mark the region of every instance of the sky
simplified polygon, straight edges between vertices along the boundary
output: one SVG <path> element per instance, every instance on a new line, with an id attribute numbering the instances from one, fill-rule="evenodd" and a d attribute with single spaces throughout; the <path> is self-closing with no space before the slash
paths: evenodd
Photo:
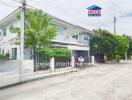
<path id="1" fill-rule="evenodd" d="M 108 30 L 112 32 L 113 32 L 113 17 L 116 16 L 117 18 L 116 26 L 117 34 L 126 34 L 132 36 L 132 0 L 27 0 L 27 4 L 39 9 L 41 9 L 45 12 L 71 23 L 77 25 L 84 27 L 90 30 L 100 28 Z M 5 17 L 18 7 L 21 5 L 14 0 L 0 0 L 0 20 Z M 102 16 L 100 17 L 88 17 L 87 11 L 86 7 L 87 8 L 93 5 L 96 5 L 102 8 Z"/>

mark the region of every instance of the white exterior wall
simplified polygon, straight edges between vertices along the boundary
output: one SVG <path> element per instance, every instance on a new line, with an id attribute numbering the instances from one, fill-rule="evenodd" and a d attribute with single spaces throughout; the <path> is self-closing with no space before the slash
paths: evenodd
<path id="1" fill-rule="evenodd" d="M 19 58 L 20 54 L 20 46 L 18 45 L 11 44 L 11 41 L 9 40 L 11 40 L 16 37 L 17 37 L 17 33 L 11 33 L 10 30 L 10 26 L 13 25 L 15 27 L 20 27 L 21 26 L 20 21 L 17 20 L 17 21 L 10 23 L 6 26 L 1 28 L 1 32 L 2 34 L 1 33 L 0 45 L 1 51 L 4 50 L 4 54 L 9 53 L 10 53 L 10 59 L 12 59 L 12 48 L 17 48 L 17 60 L 19 60 L 20 56 Z M 3 29 L 5 29 L 6 27 L 6 36 L 3 36 Z"/>
<path id="2" fill-rule="evenodd" d="M 90 46 L 88 45 L 89 43 L 86 44 L 86 41 L 84 41 L 80 38 L 87 36 L 90 38 L 88 34 L 87 35 L 83 33 L 81 33 L 82 31 L 79 30 L 75 28 L 72 28 L 72 27 L 66 27 L 66 26 L 64 26 L 64 31 L 63 31 L 63 35 L 57 35 L 56 38 L 54 39 L 55 41 L 62 41 L 63 42 L 75 43 L 75 44 L 84 44 L 88 46 Z M 72 38 L 73 35 L 78 35 L 78 38 L 79 38 L 77 41 L 76 39 Z M 80 37 L 81 36 L 81 37 Z M 83 38 L 84 39 L 84 38 Z M 88 41 L 87 42 L 88 42 Z M 85 43 L 84 43 L 85 42 Z"/>
<path id="3" fill-rule="evenodd" d="M 84 30 L 73 26 L 71 25 L 66 24 L 62 22 L 58 21 L 54 20 L 56 21 L 51 22 L 53 23 L 59 27 L 63 27 L 64 29 L 63 31 L 63 35 L 57 35 L 53 40 L 57 41 L 66 42 L 77 44 L 82 44 L 84 43 L 80 42 L 80 39 L 77 40 L 71 37 L 74 35 L 77 35 L 82 36 L 78 38 L 81 38 L 83 35 L 83 32 Z M 7 26 L 1 28 L 2 31 L 5 27 L 7 30 L 7 36 L 4 36 L 0 38 L 0 48 L 3 49 L 4 49 L 5 53 L 9 53 L 8 52 L 10 53 L 10 58 L 12 58 L 12 48 L 17 48 L 17 59 L 21 58 L 19 57 L 20 55 L 20 49 L 19 45 L 11 45 L 9 40 L 10 40 L 16 37 L 18 35 L 14 33 L 11 33 L 10 30 L 10 26 L 12 25 L 16 27 L 20 27 L 21 25 L 20 21 L 18 20 L 13 22 L 9 21 L 12 22 L 7 24 L 9 25 L 5 25 Z M 78 34 L 82 33 L 81 35 Z"/>
<path id="4" fill-rule="evenodd" d="M 89 51 L 89 46 L 84 44 L 83 45 L 81 41 L 80 43 L 80 39 L 77 40 L 71 37 L 74 35 L 77 35 L 82 34 L 83 37 L 83 32 L 86 31 L 85 29 L 77 27 L 73 25 L 63 22 L 55 20 L 54 25 L 56 25 L 64 28 L 63 33 L 63 35 L 57 35 L 54 40 L 59 41 L 63 43 L 69 42 L 68 43 L 67 48 L 68 48 L 74 52 L 73 55 L 76 55 L 74 51 L 78 50 L 82 50 Z M 20 21 L 15 19 L 16 14 L 12 14 L 12 15 L 7 17 L 6 19 L 1 22 L 0 23 L 0 31 L 3 35 L 2 31 L 5 27 L 7 30 L 6 29 L 7 36 L 0 36 L 0 44 L 1 52 L 4 48 L 4 53 L 7 54 L 5 53 L 10 53 L 10 59 L 12 59 L 12 48 L 17 48 L 17 60 L 19 60 L 20 56 L 20 46 L 18 45 L 12 45 L 10 40 L 15 38 L 16 36 L 17 38 L 17 33 L 11 33 L 10 30 L 10 26 L 13 25 L 15 27 L 21 27 L 21 25 Z M 24 70 L 28 69 L 29 71 L 30 69 L 32 73 L 34 68 L 33 65 L 33 60 L 29 60 L 29 55 L 31 58 L 31 52 L 30 54 L 31 49 L 25 49 L 24 53 L 25 57 L 24 64 Z M 14 61 L 15 63 L 16 65 L 18 61 Z M 62 47 L 65 46 L 64 44 Z"/>
<path id="5" fill-rule="evenodd" d="M 86 45 L 87 46 L 89 46 L 89 41 L 90 37 L 89 34 L 85 33 L 81 33 L 83 34 L 79 34 L 79 42 Z M 87 40 L 84 39 L 87 38 Z"/>

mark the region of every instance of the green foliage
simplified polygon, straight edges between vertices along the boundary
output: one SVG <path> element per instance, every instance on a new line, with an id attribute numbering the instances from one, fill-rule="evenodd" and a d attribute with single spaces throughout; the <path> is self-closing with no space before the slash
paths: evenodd
<path id="1" fill-rule="evenodd" d="M 129 57 L 132 56 L 132 37 L 125 35 L 122 36 L 126 38 L 129 40 L 129 48 L 127 53 Z"/>
<path id="2" fill-rule="evenodd" d="M 4 55 L 2 54 L 0 54 L 0 60 L 3 60 L 4 59 Z"/>
<path id="3" fill-rule="evenodd" d="M 103 55 L 103 57 L 106 53 L 107 57 L 107 60 L 112 60 L 117 58 L 116 55 L 121 56 L 122 59 L 124 55 L 127 50 L 128 50 L 129 46 L 129 42 L 127 38 L 117 35 L 115 35 L 111 33 L 106 30 L 97 29 L 99 30 L 94 30 L 94 33 L 96 33 L 96 35 L 92 36 L 90 43 L 91 49 L 92 54 L 96 56 L 99 55 Z"/>
<path id="4" fill-rule="evenodd" d="M 35 47 L 37 46 L 42 47 L 46 47 L 44 46 L 48 47 L 49 46 L 51 41 L 56 35 L 56 27 L 49 25 L 49 23 L 50 23 L 52 19 L 49 17 L 48 16 L 48 15 L 43 13 L 42 11 L 38 10 L 28 10 L 26 14 L 28 22 L 27 22 L 25 30 L 26 32 L 26 39 L 27 39 L 26 43 L 28 47 L 36 48 Z"/>
<path id="5" fill-rule="evenodd" d="M 41 58 L 44 59 L 48 59 L 54 56 L 53 50 L 50 48 L 42 48 L 38 50 Z"/>
<path id="6" fill-rule="evenodd" d="M 10 27 L 10 32 L 13 33 L 18 33 L 18 36 L 20 36 L 20 28 L 16 27 L 15 28 L 12 24 Z"/>
<path id="7" fill-rule="evenodd" d="M 120 55 L 116 55 L 115 57 L 117 60 L 121 59 L 121 56 Z"/>
<path id="8" fill-rule="evenodd" d="M 50 26 L 50 22 L 53 20 L 46 14 L 42 12 L 44 11 L 39 10 L 27 9 L 25 13 L 26 17 L 25 26 L 25 46 L 29 48 L 32 48 L 33 50 L 34 57 L 33 55 L 34 61 L 34 68 L 35 66 L 34 71 L 36 71 L 37 70 L 36 65 L 37 52 L 37 48 L 38 48 L 42 47 L 40 48 L 46 47 L 44 48 L 50 47 L 51 41 L 56 35 L 56 31 L 57 31 L 55 26 L 51 25 Z M 18 39 L 20 39 L 20 28 L 16 27 L 12 27 L 11 26 L 10 31 L 14 33 L 18 33 Z M 17 16 L 18 19 L 20 19 L 19 13 Z M 19 43 L 20 45 L 20 42 Z"/>
<path id="9" fill-rule="evenodd" d="M 132 38 L 129 42 L 129 47 L 128 52 L 128 56 L 132 56 Z"/>
<path id="10" fill-rule="evenodd" d="M 51 41 L 56 35 L 56 31 L 57 31 L 55 26 L 52 26 L 48 23 L 50 23 L 52 19 L 46 14 L 44 13 L 40 10 L 34 10 L 30 9 L 26 11 L 26 15 L 25 30 L 25 43 L 26 47 L 30 47 L 34 49 L 36 49 L 38 47 L 46 47 L 50 46 Z M 20 28 L 16 27 L 12 27 L 14 26 L 10 27 L 10 31 L 14 33 L 18 33 L 18 36 L 20 40 Z M 17 15 L 17 18 L 20 19 L 19 15 Z"/>
<path id="11" fill-rule="evenodd" d="M 0 54 L 0 61 L 10 60 L 9 59 L 9 53 L 5 54 Z"/>
<path id="12" fill-rule="evenodd" d="M 70 58 L 71 56 L 71 51 L 69 49 L 65 48 L 53 48 L 54 56 L 56 58 Z"/>
<path id="13" fill-rule="evenodd" d="M 70 59 L 71 55 L 71 51 L 69 49 L 65 48 L 42 48 L 38 50 L 40 51 L 39 52 L 41 56 L 43 59 L 48 59 L 52 57 L 59 58 L 61 58 Z"/>
<path id="14" fill-rule="evenodd" d="M 113 39 L 117 42 L 116 43 L 115 47 L 116 45 L 115 50 L 116 48 L 115 53 L 116 54 L 121 56 L 125 54 L 125 51 L 126 53 L 129 47 L 129 43 L 128 39 L 125 38 L 121 36 L 115 35 L 114 37 L 113 35 Z"/>

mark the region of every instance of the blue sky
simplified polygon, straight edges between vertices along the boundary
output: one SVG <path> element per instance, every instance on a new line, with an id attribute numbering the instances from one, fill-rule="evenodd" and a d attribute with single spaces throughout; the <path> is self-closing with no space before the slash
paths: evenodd
<path id="1" fill-rule="evenodd" d="M 122 34 L 124 33 L 132 36 L 132 0 L 26 0 L 29 2 L 27 2 L 28 4 L 40 9 L 44 9 L 42 10 L 61 19 L 65 20 L 74 24 L 76 24 L 84 27 L 91 30 L 93 29 L 100 28 L 106 29 L 112 32 L 113 32 L 113 17 L 116 16 L 117 18 L 117 24 L 116 22 L 117 28 L 117 32 L 118 34 Z M 20 4 L 12 0 L 0 0 L 0 19 L 4 18 L 6 16 L 19 6 Z M 86 8 L 91 6 L 93 5 L 97 5 L 104 9 L 102 11 L 102 16 L 100 17 L 88 17 Z M 4 5 L 3 3 L 4 1 Z M 123 17 L 124 16 L 126 17 Z"/>

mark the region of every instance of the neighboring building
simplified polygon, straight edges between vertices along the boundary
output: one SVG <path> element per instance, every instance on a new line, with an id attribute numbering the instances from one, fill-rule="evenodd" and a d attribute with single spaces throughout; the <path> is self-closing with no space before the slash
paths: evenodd
<path id="1" fill-rule="evenodd" d="M 90 49 L 89 44 L 90 34 L 92 34 L 92 32 L 86 29 L 79 26 L 74 25 L 59 19 L 50 15 L 49 16 L 53 18 L 52 23 L 52 24 L 57 26 L 59 30 L 57 33 L 57 36 L 52 40 L 52 44 L 53 46 L 66 47 L 72 50 L 72 54 L 75 58 L 76 59 L 80 56 L 82 56 L 88 58 L 90 57 L 89 52 Z M 13 60 L 19 60 L 20 56 L 20 46 L 16 44 L 15 43 L 17 35 L 16 33 L 11 33 L 10 30 L 11 27 L 14 26 L 20 27 L 21 26 L 20 19 L 19 21 L 16 17 L 16 15 L 19 11 L 19 9 L 18 9 L 12 13 L 2 20 L 0 22 L 0 53 L 7 54 L 5 53 L 9 53 L 10 55 L 10 59 Z M 32 49 L 26 48 L 24 52 L 25 58 L 27 60 L 33 59 L 32 58 Z"/>

